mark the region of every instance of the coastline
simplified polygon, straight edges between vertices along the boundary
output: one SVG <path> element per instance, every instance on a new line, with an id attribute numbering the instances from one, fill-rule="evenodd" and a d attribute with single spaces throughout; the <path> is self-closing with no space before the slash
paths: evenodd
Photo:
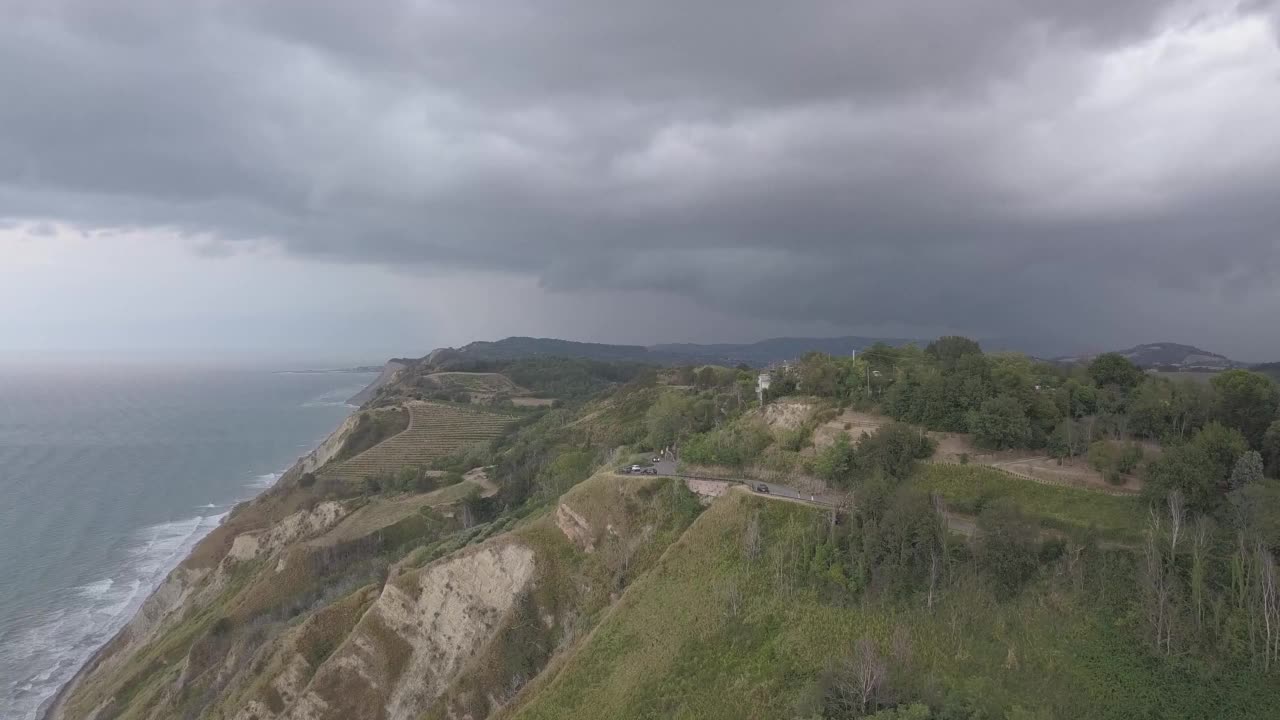
<path id="1" fill-rule="evenodd" d="M 156 624 L 185 599 L 183 594 L 173 595 L 173 588 L 188 585 L 187 565 L 206 542 L 236 514 L 266 497 L 274 495 L 287 479 L 315 470 L 329 460 L 337 451 L 353 425 L 359 405 L 352 403 L 353 399 L 331 404 L 345 406 L 349 411 L 342 421 L 308 452 L 298 458 L 285 470 L 258 477 L 259 482 L 249 486 L 257 490 L 252 495 L 222 508 L 215 516 L 216 522 L 200 525 L 169 561 L 156 583 L 120 613 L 121 622 L 110 633 L 106 640 L 78 661 L 78 667 L 58 689 L 35 708 L 35 720 L 51 720 L 59 717 L 64 703 L 81 682 L 100 666 L 106 658 L 133 635 L 138 628 Z M 373 392 L 391 376 L 385 367 L 383 374 L 361 390 L 361 394 Z M 261 482 L 266 477 L 271 477 L 271 482 Z"/>

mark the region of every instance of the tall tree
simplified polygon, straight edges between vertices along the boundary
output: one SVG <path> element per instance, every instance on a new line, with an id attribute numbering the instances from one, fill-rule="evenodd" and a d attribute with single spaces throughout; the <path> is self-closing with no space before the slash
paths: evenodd
<path id="1" fill-rule="evenodd" d="M 1115 386 L 1126 392 L 1136 387 L 1144 378 L 1143 371 L 1121 354 L 1112 352 L 1100 355 L 1091 362 L 1088 368 L 1088 374 L 1099 387 Z"/>
<path id="2" fill-rule="evenodd" d="M 1031 435 L 1031 425 L 1022 407 L 1013 396 L 1003 395 L 984 402 L 974 418 L 972 429 L 979 444 L 992 449 L 1004 449 L 1023 446 Z"/>
<path id="3" fill-rule="evenodd" d="M 1163 502 L 1172 492 L 1180 492 L 1188 505 L 1194 512 L 1206 513 L 1211 512 L 1219 506 L 1222 497 L 1219 492 L 1222 470 L 1213 457 L 1202 448 L 1194 444 L 1188 444 L 1173 447 L 1148 463 L 1146 470 L 1146 491 L 1154 500 Z"/>
<path id="4" fill-rule="evenodd" d="M 926 346 L 925 353 L 937 361 L 944 371 L 954 368 L 959 359 L 966 355 L 982 355 L 980 344 L 971 339 L 961 336 L 943 336 Z"/>
<path id="5" fill-rule="evenodd" d="M 1277 410 L 1280 406 L 1280 390 L 1271 379 L 1264 375 L 1244 370 L 1230 370 L 1214 376 L 1211 382 L 1218 394 L 1217 416 L 1223 423 L 1241 431 L 1252 448 L 1260 447 L 1267 429 L 1276 420 Z"/>
<path id="6" fill-rule="evenodd" d="M 1262 481 L 1264 476 L 1263 471 L 1263 463 L 1261 455 L 1256 451 L 1247 451 L 1239 457 L 1233 469 L 1229 479 L 1229 487 L 1232 492 L 1239 490 L 1250 484 Z"/>
<path id="7" fill-rule="evenodd" d="M 1280 477 L 1280 419 L 1270 425 L 1264 434 L 1261 446 L 1261 450 L 1264 463 L 1264 471 L 1271 477 Z"/>

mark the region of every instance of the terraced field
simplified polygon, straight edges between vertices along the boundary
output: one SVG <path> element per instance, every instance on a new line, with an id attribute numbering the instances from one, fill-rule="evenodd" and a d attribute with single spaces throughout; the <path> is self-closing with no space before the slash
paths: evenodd
<path id="1" fill-rule="evenodd" d="M 352 458 L 326 466 L 319 474 L 323 476 L 358 482 L 369 476 L 395 472 L 406 466 L 427 464 L 438 458 L 494 439 L 516 418 L 506 415 L 439 403 L 412 402 L 408 404 L 411 419 L 407 429 Z"/>

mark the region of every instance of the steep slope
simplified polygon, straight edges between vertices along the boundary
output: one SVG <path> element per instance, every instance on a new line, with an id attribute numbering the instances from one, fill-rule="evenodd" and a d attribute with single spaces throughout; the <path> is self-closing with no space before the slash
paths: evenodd
<path id="1" fill-rule="evenodd" d="M 408 366 L 408 362 L 400 360 L 389 360 L 382 369 L 378 377 L 358 393 L 348 400 L 348 404 L 359 406 L 363 405 L 373 398 L 379 389 L 393 382 L 399 372 Z"/>
<path id="2" fill-rule="evenodd" d="M 240 720 L 351 718 L 485 717 L 538 673 L 555 652 L 585 632 L 603 610 L 696 516 L 699 506 L 669 481 L 653 478 L 622 481 L 604 475 L 576 486 L 553 510 L 518 523 L 512 518 L 487 526 L 462 528 L 440 511 L 435 494 L 322 500 L 283 516 L 271 505 L 281 494 L 310 492 L 294 483 L 240 510 L 241 520 L 206 541 L 149 601 L 141 614 L 57 698 L 48 718 L 236 718 Z M 564 516 L 577 518 L 568 531 L 561 528 Z"/>
<path id="3" fill-rule="evenodd" d="M 628 718 L 766 719 L 819 717 L 823 695 L 853 691 L 840 688 L 842 673 L 857 671 L 861 649 L 868 646 L 881 697 L 891 704 L 921 703 L 944 713 L 911 717 L 1056 718 L 1213 717 L 1268 718 L 1280 700 L 1280 688 L 1259 675 L 1222 668 L 1215 683 L 1189 683 L 1178 664 L 1153 662 L 1135 631 L 1127 602 L 1136 589 L 1125 573 L 1132 561 L 1126 553 L 1107 553 L 1052 567 L 1015 598 L 1000 600 L 967 573 L 958 572 L 931 608 L 923 596 L 842 601 L 827 571 L 822 539 L 830 523 L 825 512 L 733 492 L 716 501 L 654 569 L 636 582 L 601 625 L 554 669 L 529 687 L 502 718 L 509 720 Z M 759 549 L 751 553 L 752 523 L 758 523 Z"/>

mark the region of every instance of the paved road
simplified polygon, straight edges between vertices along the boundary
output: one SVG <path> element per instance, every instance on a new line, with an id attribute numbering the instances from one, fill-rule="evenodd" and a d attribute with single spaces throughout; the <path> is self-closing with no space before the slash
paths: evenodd
<path id="1" fill-rule="evenodd" d="M 694 479 L 702 479 L 726 481 L 742 485 L 744 490 L 765 498 L 795 501 L 829 507 L 839 505 L 846 498 L 840 494 L 811 495 L 782 484 L 739 478 L 730 478 L 726 477 L 714 478 L 698 476 Z M 943 517 L 949 529 L 970 538 L 977 536 L 980 532 L 976 525 L 976 518 L 951 512 L 944 512 Z M 660 476 L 683 477 L 688 478 L 696 476 L 682 475 L 677 472 L 677 463 L 673 456 L 667 455 L 652 465 Z M 1060 537 L 1061 533 L 1051 530 L 1046 530 L 1041 534 L 1045 537 Z M 769 493 L 761 493 L 756 488 L 763 484 L 769 488 Z M 1118 543 L 1103 543 L 1104 546 L 1129 547 Z"/>
<path id="2" fill-rule="evenodd" d="M 710 479 L 726 480 L 743 484 L 758 494 L 765 495 L 755 489 L 762 484 L 770 489 L 767 494 L 783 498 L 827 505 L 834 505 L 839 504 L 839 498 L 834 496 L 814 495 L 802 492 L 794 488 L 776 483 L 738 478 L 705 478 Z M 681 476 L 677 471 L 677 462 L 672 454 L 665 454 L 659 462 L 653 463 L 658 475 L 669 476 Z"/>

